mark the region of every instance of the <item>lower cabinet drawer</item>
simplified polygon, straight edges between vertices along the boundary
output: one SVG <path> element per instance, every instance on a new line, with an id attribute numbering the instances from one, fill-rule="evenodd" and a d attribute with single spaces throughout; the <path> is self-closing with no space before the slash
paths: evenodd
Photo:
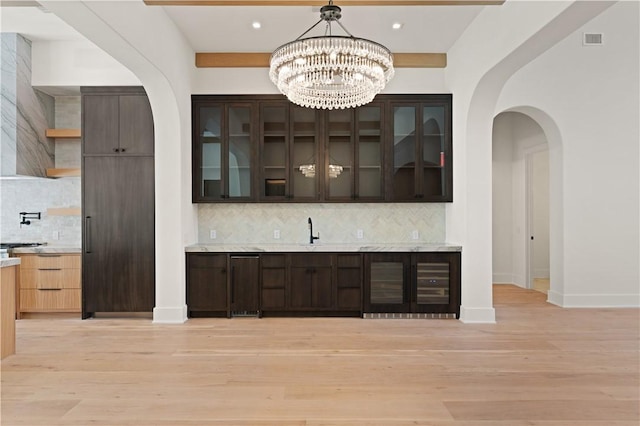
<path id="1" fill-rule="evenodd" d="M 22 289 L 20 292 L 20 312 L 53 312 L 57 311 L 72 312 L 81 312 L 81 289 L 60 289 L 54 290 L 32 289 Z"/>
<path id="2" fill-rule="evenodd" d="M 21 289 L 77 289 L 81 288 L 81 273 L 80 269 L 21 269 L 20 278 L 20 285 Z"/>

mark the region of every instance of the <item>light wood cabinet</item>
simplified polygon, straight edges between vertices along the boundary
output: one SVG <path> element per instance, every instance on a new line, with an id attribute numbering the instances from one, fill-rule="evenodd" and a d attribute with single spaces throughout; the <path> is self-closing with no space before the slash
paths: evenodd
<path id="1" fill-rule="evenodd" d="M 15 265 L 0 268 L 0 360 L 15 353 L 16 341 L 15 321 L 16 313 L 16 285 L 17 271 L 19 266 Z"/>
<path id="2" fill-rule="evenodd" d="M 19 289 L 17 314 L 19 319 L 22 313 L 33 312 L 81 312 L 81 254 L 20 254 L 21 261 L 19 279 Z"/>

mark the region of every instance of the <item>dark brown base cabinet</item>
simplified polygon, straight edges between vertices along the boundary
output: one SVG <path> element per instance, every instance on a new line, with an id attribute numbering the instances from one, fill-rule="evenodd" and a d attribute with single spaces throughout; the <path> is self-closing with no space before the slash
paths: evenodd
<path id="1" fill-rule="evenodd" d="M 461 252 L 426 252 L 422 253 L 374 253 L 365 255 L 364 313 L 441 313 L 454 314 L 459 319 L 461 298 L 460 283 Z"/>
<path id="2" fill-rule="evenodd" d="M 262 316 L 362 316 L 362 258 L 361 254 L 307 253 L 282 253 L 250 255 L 199 253 L 187 253 L 187 304 L 189 317 L 208 316 L 233 316 L 247 314 L 254 314 Z"/>
<path id="3" fill-rule="evenodd" d="M 194 254 L 187 255 L 187 297 L 188 313 L 190 317 L 205 316 L 228 316 L 228 304 L 227 261 L 228 256 L 225 254 Z"/>
<path id="4" fill-rule="evenodd" d="M 458 319 L 460 310 L 460 252 L 431 252 L 427 253 L 273 253 L 249 254 L 217 253 L 187 253 L 187 304 L 189 317 L 229 317 L 241 315 L 272 316 L 361 316 L 366 313 L 413 313 L 454 314 Z"/>

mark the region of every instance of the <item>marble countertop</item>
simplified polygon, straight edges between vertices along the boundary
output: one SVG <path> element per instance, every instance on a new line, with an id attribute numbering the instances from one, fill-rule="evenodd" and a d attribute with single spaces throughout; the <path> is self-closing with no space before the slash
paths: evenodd
<path id="1" fill-rule="evenodd" d="M 77 246 L 59 245 L 41 245 L 43 246 L 29 247 L 21 247 L 15 248 L 10 251 L 13 254 L 29 254 L 48 253 L 54 254 L 58 253 L 63 254 L 80 254 L 82 251 L 81 247 Z"/>
<path id="2" fill-rule="evenodd" d="M 195 244 L 184 247 L 186 252 L 216 252 L 235 253 L 278 252 L 461 252 L 463 248 L 459 245 L 455 245 L 446 243 L 399 243 L 395 244 L 391 243 L 349 244 L 321 244 L 317 243 L 311 244 L 248 244 Z"/>
<path id="3" fill-rule="evenodd" d="M 8 267 L 18 265 L 22 262 L 19 258 L 3 258 L 1 259 L 0 260 L 0 268 Z"/>

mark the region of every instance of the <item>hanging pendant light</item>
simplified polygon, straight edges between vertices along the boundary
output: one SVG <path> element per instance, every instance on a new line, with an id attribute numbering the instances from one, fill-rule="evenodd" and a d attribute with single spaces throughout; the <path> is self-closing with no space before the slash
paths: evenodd
<path id="1" fill-rule="evenodd" d="M 338 109 L 351 108 L 366 104 L 372 101 L 394 75 L 393 56 L 387 48 L 377 42 L 352 36 L 339 21 L 341 17 L 341 9 L 333 4 L 333 0 L 329 0 L 329 4 L 321 7 L 320 20 L 295 40 L 278 48 L 272 53 L 270 63 L 270 79 L 291 102 L 306 107 L 321 109 Z M 326 27 L 324 36 L 302 38 L 324 20 Z M 334 21 L 347 33 L 347 36 L 333 35 L 331 26 Z"/>

